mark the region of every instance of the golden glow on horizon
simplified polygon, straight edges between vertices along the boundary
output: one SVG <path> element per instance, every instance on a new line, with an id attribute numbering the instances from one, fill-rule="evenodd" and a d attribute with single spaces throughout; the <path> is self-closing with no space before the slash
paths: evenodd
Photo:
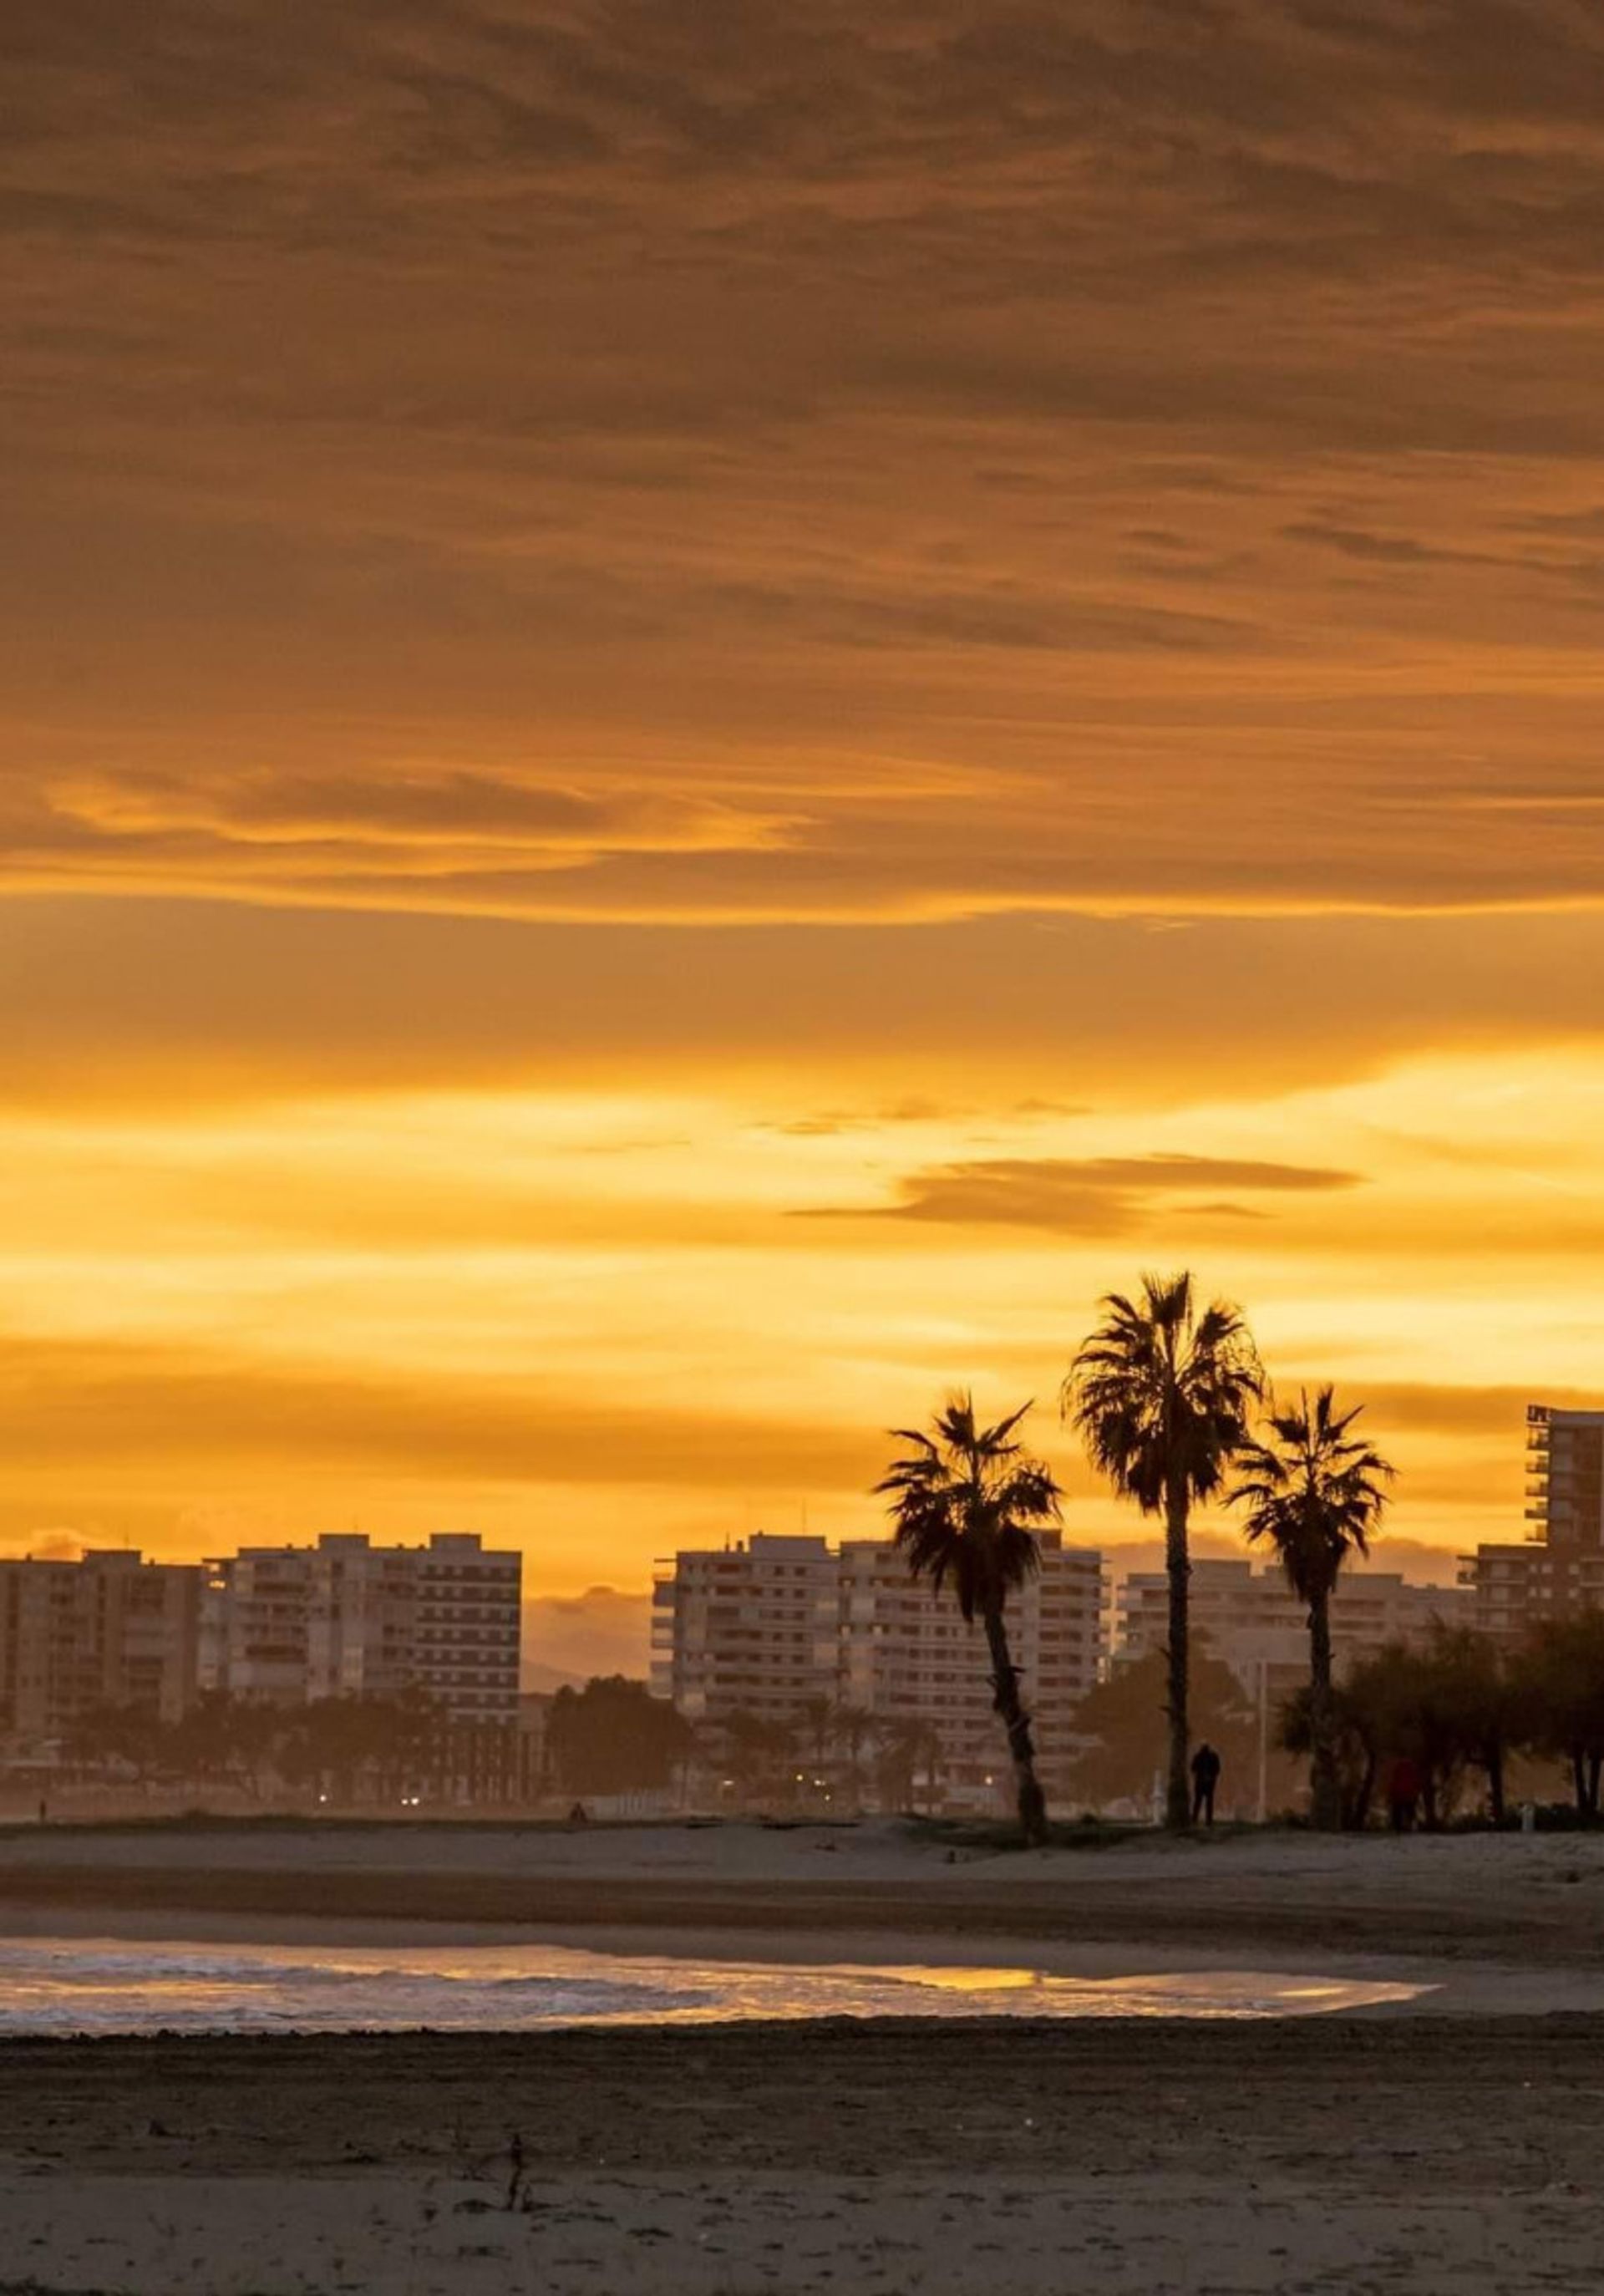
<path id="1" fill-rule="evenodd" d="M 1518 1530 L 1522 1395 L 1584 1390 L 1592 1372 L 1592 1273 L 1604 1193 L 1604 1079 L 1589 1054 L 1550 1050 L 1423 1060 L 1326 1089 L 1087 1114 L 1011 1104 L 822 1111 L 762 1093 L 453 1092 L 291 1101 L 147 1119 L 69 1111 L 0 1124 L 10 1242 L 0 1258 L 7 1356 L 22 1384 L 5 1414 L 11 1539 L 47 1525 L 192 1547 L 227 1526 L 266 1533 L 341 1522 L 472 1523 L 529 1546 L 537 1585 L 637 1580 L 672 1537 L 716 1538 L 764 1522 L 861 1532 L 877 1520 L 866 1493 L 889 1424 L 919 1415 L 945 1387 L 969 1382 L 1000 1407 L 1034 1391 L 1044 1406 L 1035 1431 L 1068 1480 L 1072 1535 L 1136 1535 L 1073 1453 L 1050 1411 L 1057 1380 L 1101 1289 L 1182 1259 L 1245 1303 L 1280 1382 L 1330 1377 L 1370 1403 L 1377 1437 L 1404 1468 L 1395 1530 L 1438 1546 Z"/>

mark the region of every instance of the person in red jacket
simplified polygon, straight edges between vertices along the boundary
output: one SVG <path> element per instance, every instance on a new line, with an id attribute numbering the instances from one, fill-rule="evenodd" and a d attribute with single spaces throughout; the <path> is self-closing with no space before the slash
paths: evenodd
<path id="1" fill-rule="evenodd" d="M 1387 1789 L 1392 1831 L 1401 1833 L 1412 1831 L 1414 1825 L 1420 1789 L 1420 1780 L 1417 1767 L 1410 1757 L 1402 1756 L 1394 1760 L 1389 1775 Z"/>

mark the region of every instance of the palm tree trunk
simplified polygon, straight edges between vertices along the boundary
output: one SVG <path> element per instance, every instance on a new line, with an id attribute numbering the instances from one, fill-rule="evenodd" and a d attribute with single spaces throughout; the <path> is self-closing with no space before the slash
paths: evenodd
<path id="1" fill-rule="evenodd" d="M 1312 1599 L 1309 1615 L 1311 1660 L 1311 1811 L 1313 1826 L 1321 1831 L 1338 1831 L 1340 1820 L 1339 1797 L 1333 1734 L 1331 1684 L 1331 1650 L 1328 1595 L 1322 1590 Z"/>
<path id="2" fill-rule="evenodd" d="M 1169 1726 L 1169 1755 L 1166 1824 L 1171 1831 L 1186 1831 L 1191 1820 L 1189 1690 L 1189 1608 L 1188 1493 L 1178 1479 L 1166 1487 L 1166 1566 L 1168 1581 L 1167 1713 Z"/>
<path id="3" fill-rule="evenodd" d="M 1013 1665 L 1002 1610 L 989 1607 L 983 1616 L 992 1664 L 995 1710 L 1004 1723 L 1016 1780 L 1017 1803 L 1022 1833 L 1027 1848 L 1044 1842 L 1047 1837 L 1045 1799 L 1036 1775 L 1035 1751 L 1028 1717 L 1019 1696 L 1019 1675 Z"/>

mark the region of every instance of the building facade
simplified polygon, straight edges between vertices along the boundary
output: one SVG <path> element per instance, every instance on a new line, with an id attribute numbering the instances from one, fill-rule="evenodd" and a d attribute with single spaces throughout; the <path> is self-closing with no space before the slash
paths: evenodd
<path id="1" fill-rule="evenodd" d="M 904 1559 L 884 1539 L 846 1542 L 840 1549 L 837 1695 L 841 1705 L 883 1727 L 925 1726 L 940 1743 L 940 1784 L 949 1805 L 984 1808 L 1013 1792 L 1002 1731 L 994 1706 L 989 1659 L 982 1626 L 964 1621 L 954 1600 L 911 1579 Z M 1100 1552 L 1064 1545 L 1058 1532 L 1037 1533 L 1040 1570 L 1010 1597 L 1006 1616 L 1011 1650 L 1031 1718 L 1040 1773 L 1049 1795 L 1063 1792 L 1075 1746 L 1071 1711 L 1097 1681 L 1102 1648 L 1103 1568 Z"/>
<path id="2" fill-rule="evenodd" d="M 839 1663 L 839 1560 L 823 1538 L 757 1533 L 724 1549 L 685 1550 L 656 1569 L 652 1604 L 652 1686 L 691 1721 L 721 1723 L 737 1712 L 782 1725 L 800 1723 L 814 1701 L 835 1697 Z"/>
<path id="3" fill-rule="evenodd" d="M 814 1734 L 826 1708 L 862 1735 L 921 1734 L 924 1771 L 949 1805 L 985 1808 L 1004 1804 L 1011 1790 L 1001 1726 L 993 1709 L 989 1659 L 982 1627 L 963 1621 L 954 1600 L 912 1580 L 905 1562 L 888 1539 L 848 1541 L 833 1550 L 823 1538 L 757 1534 L 726 1548 L 683 1552 L 659 1565 L 653 1593 L 652 1687 L 689 1719 L 717 1730 L 741 1716 Z M 1102 1638 L 1102 1562 L 1097 1552 L 1066 1546 L 1055 1532 L 1038 1538 L 1041 1570 L 1010 1598 L 1008 1629 L 1049 1792 L 1071 1753 L 1070 1710 L 1097 1679 Z"/>
<path id="4" fill-rule="evenodd" d="M 511 1725 L 517 1719 L 521 1629 L 521 1554 L 486 1549 L 477 1534 L 436 1534 L 425 1547 L 376 1546 L 363 1534 L 334 1534 L 307 1546 L 250 1547 L 205 1565 L 199 1669 L 201 1686 L 245 1700 L 292 1705 L 336 1696 L 390 1698 L 413 1689 L 436 1700 L 453 1726 Z"/>
<path id="5" fill-rule="evenodd" d="M 246 1547 L 232 1556 L 209 1559 L 203 1566 L 199 1663 L 200 1688 L 242 1700 L 289 1704 L 304 1703 L 309 1694 L 309 1624 L 312 1550 L 302 1547 Z"/>
<path id="6" fill-rule="evenodd" d="M 1485 1544 L 1461 1565 L 1461 1579 L 1474 1602 L 1477 1626 L 1506 1644 L 1518 1643 L 1540 1620 L 1604 1607 L 1604 1411 L 1575 1411 L 1533 1403 L 1526 1413 L 1526 1521 L 1534 1526 L 1524 1541 Z"/>
<path id="7" fill-rule="evenodd" d="M 1227 1665 L 1248 1693 L 1280 1695 L 1306 1681 L 1309 1663 L 1307 1607 L 1295 1596 L 1278 1564 L 1255 1566 L 1246 1558 L 1195 1561 L 1189 1582 L 1189 1617 L 1194 1644 Z M 1330 1604 L 1333 1656 L 1338 1671 L 1390 1643 L 1420 1643 L 1436 1628 L 1474 1625 L 1475 1602 L 1461 1587 L 1414 1583 L 1395 1573 L 1354 1570 L 1340 1577 Z M 1168 1580 L 1164 1571 L 1128 1573 L 1117 1600 L 1116 1662 L 1168 1646 Z"/>
<path id="8" fill-rule="evenodd" d="M 1604 1552 L 1604 1411 L 1567 1410 L 1534 1404 L 1528 1406 L 1526 1439 L 1527 1488 L 1526 1519 L 1537 1526 L 1531 1537 L 1558 1554 Z"/>
<path id="9" fill-rule="evenodd" d="M 192 1703 L 197 1685 L 201 1572 L 193 1566 L 143 1562 L 137 1552 L 92 1549 L 77 1561 L 17 1559 L 0 1562 L 0 1733 L 18 1741 L 37 1742 L 61 1737 L 97 1707 L 141 1706 L 173 1722 Z"/>

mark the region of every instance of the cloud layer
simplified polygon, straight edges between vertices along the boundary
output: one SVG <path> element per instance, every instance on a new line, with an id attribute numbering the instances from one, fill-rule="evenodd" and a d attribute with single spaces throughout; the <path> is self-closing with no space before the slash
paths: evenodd
<path id="1" fill-rule="evenodd" d="M 131 12 L 20 0 L 0 29 L 13 124 L 0 160 L 11 479 L 0 597 L 12 712 L 0 816 L 0 883 L 290 903 L 602 919 L 930 919 L 1007 909 L 1303 910 L 1595 903 L 1604 872 L 1593 673 L 1604 607 L 1604 310 L 1594 259 L 1604 205 L 1604 34 L 1574 0 L 1079 0 L 1070 7 L 828 1 L 804 12 L 377 0 L 321 13 L 167 0 Z"/>

